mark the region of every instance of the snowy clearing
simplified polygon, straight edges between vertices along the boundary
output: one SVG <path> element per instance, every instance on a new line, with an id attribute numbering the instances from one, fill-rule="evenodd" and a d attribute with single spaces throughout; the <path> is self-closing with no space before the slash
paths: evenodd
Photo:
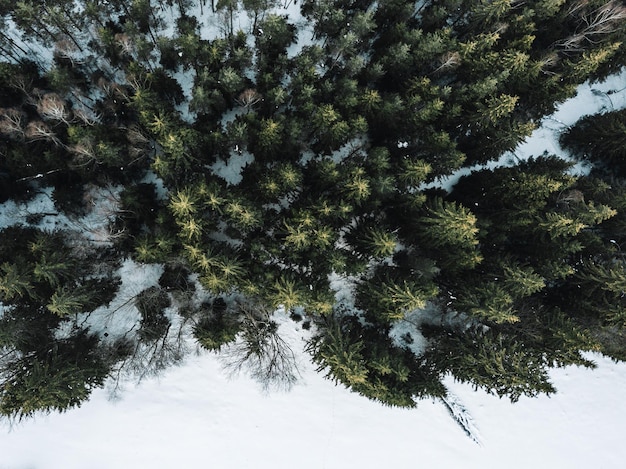
<path id="1" fill-rule="evenodd" d="M 499 159 L 486 164 L 462 168 L 451 175 L 423 185 L 420 189 L 436 187 L 441 187 L 449 191 L 461 177 L 482 169 L 503 166 L 511 166 L 520 161 L 539 156 L 546 153 L 567 159 L 571 156 L 559 146 L 559 140 L 560 134 L 584 116 L 626 108 L 626 68 L 619 73 L 600 83 L 592 83 L 586 82 L 578 87 L 576 96 L 560 104 L 552 115 L 544 117 L 540 122 L 538 128 L 522 143 L 512 152 L 505 153 Z M 583 163 L 577 163 L 572 169 L 573 174 L 585 174 L 589 171 L 589 167 Z"/>
<path id="2" fill-rule="evenodd" d="M 263 394 L 256 383 L 245 377 L 228 380 L 216 355 L 204 354 L 188 358 L 184 365 L 168 370 L 159 378 L 146 379 L 139 386 L 127 388 L 116 402 L 109 401 L 107 390 L 98 390 L 82 408 L 65 413 L 41 417 L 17 425 L 0 438 L 1 469 L 48 469 L 173 468 L 215 467 L 222 469 L 269 468 L 282 469 L 411 467 L 417 463 L 422 467 L 461 468 L 560 468 L 589 467 L 610 469 L 622 467 L 626 452 L 621 440 L 626 428 L 626 407 L 622 406 L 621 390 L 626 389 L 626 364 L 615 364 L 600 356 L 591 357 L 599 364 L 596 370 L 569 368 L 554 371 L 552 375 L 559 392 L 555 397 L 522 398 L 516 405 L 456 383 L 447 383 L 456 397 L 470 412 L 480 436 L 482 447 L 471 440 L 455 422 L 441 402 L 423 401 L 416 410 L 393 409 L 380 406 L 327 381 L 304 358 L 301 364 L 302 380 L 290 392 Z"/>

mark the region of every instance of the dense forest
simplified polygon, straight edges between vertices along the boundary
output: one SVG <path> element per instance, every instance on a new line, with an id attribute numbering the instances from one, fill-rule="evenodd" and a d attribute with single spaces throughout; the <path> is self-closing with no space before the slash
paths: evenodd
<path id="1" fill-rule="evenodd" d="M 463 167 L 494 161 L 521 142 L 585 80 L 601 80 L 626 65 L 626 6 L 619 0 L 303 0 L 297 5 L 271 0 L 0 0 L 0 202 L 26 204 L 42 193 L 53 199 L 55 214 L 77 223 L 44 224 L 49 213 L 33 213 L 0 230 L 0 416 L 18 418 L 79 405 L 95 389 L 131 370 L 142 376 L 179 360 L 188 334 L 204 349 L 232 354 L 232 368 L 252 364 L 253 375 L 265 384 L 294 382 L 293 353 L 281 338 L 271 312 L 281 307 L 312 333 L 307 349 L 321 373 L 361 394 L 388 405 L 412 407 L 423 397 L 444 397 L 446 374 L 510 399 L 555 391 L 547 376 L 551 366 L 593 365 L 582 353 L 593 349 L 618 360 L 626 359 L 626 261 L 620 247 L 626 240 L 626 112 L 618 111 L 586 117 L 563 133 L 561 143 L 575 159 L 590 161 L 593 169 L 587 176 L 572 176 L 573 160 L 543 154 L 514 165 L 474 171 L 447 191 L 431 184 Z M 117 318 L 109 306 L 120 288 L 120 265 L 129 258 L 138 263 L 164 265 L 159 284 L 129 297 L 137 321 L 119 329 L 102 327 Z M 109 204 L 106 227 L 93 234 L 80 225 L 105 198 Z M 352 286 L 351 301 L 339 300 L 331 281 L 337 277 Z M 401 321 L 414 328 L 397 340 L 390 331 Z M 235 180 L 221 169 L 234 165 L 241 168 Z"/>

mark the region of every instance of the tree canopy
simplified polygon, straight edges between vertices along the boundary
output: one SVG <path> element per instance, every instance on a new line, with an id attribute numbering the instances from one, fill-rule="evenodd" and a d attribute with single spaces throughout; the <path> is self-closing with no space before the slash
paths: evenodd
<path id="1" fill-rule="evenodd" d="M 311 28 L 302 28 L 274 1 L 203 1 L 123 0 L 69 2 L 24 0 L 0 5 L 0 201 L 27 201 L 48 187 L 57 213 L 76 221 L 93 213 L 103 189 L 110 188 L 106 230 L 86 237 L 84 230 L 47 228 L 34 216 L 0 231 L 0 414 L 15 418 L 79 405 L 93 388 L 131 368 L 142 376 L 177 360 L 184 351 L 180 338 L 191 333 L 203 348 L 220 351 L 243 337 L 236 364 L 255 363 L 254 376 L 271 381 L 284 369 L 291 381 L 290 355 L 268 312 L 280 307 L 315 328 L 308 350 L 321 372 L 357 392 L 388 405 L 414 407 L 418 398 L 446 396 L 442 379 L 446 374 L 509 398 L 555 392 L 547 377 L 550 366 L 592 365 L 582 353 L 591 349 L 624 360 L 626 316 L 623 296 L 626 272 L 620 246 L 625 239 L 624 111 L 587 117 L 562 135 L 563 145 L 596 168 L 589 176 L 572 176 L 569 161 L 554 155 L 539 155 L 513 165 L 472 171 L 448 192 L 436 188 L 438 179 L 462 168 L 491 162 L 518 145 L 585 80 L 601 80 L 625 65 L 626 7 L 618 0 L 450 0 L 434 1 L 304 0 L 299 9 Z M 119 261 L 130 257 L 139 263 L 164 265 L 160 285 L 141 290 L 128 300 L 136 312 L 134 324 L 118 336 L 84 324 L 105 310 L 117 292 Z M 331 281 L 334 277 L 352 285 L 352 303 L 338 299 Z M 402 323 L 412 330 L 401 340 L 392 339 L 391 329 Z M 281 367 L 262 370 L 278 356 Z"/>

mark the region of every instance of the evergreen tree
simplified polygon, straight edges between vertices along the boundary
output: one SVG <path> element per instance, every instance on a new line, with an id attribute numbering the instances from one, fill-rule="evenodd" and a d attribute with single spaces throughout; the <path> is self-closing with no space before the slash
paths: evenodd
<path id="1" fill-rule="evenodd" d="M 412 311 L 425 308 L 428 301 L 434 299 L 439 292 L 438 287 L 432 282 L 425 279 L 420 283 L 415 279 L 400 278 L 398 269 L 385 269 L 381 267 L 371 279 L 363 280 L 357 287 L 356 293 L 358 306 L 366 311 L 374 319 L 384 324 L 399 320 Z"/>
<path id="2" fill-rule="evenodd" d="M 447 373 L 511 398 L 553 391 L 546 378 L 548 366 L 586 363 L 579 351 L 595 349 L 623 359 L 625 312 L 621 248 L 626 239 L 626 200 L 623 189 L 623 110 L 586 118 L 563 134 L 562 144 L 595 165 L 594 178 L 571 176 L 568 161 L 546 156 L 464 176 L 447 196 L 442 189 L 422 189 L 462 167 L 491 161 L 514 149 L 558 103 L 573 95 L 580 82 L 601 78 L 624 63 L 626 7 L 617 0 L 570 1 L 444 0 L 434 2 L 305 0 L 302 10 L 318 43 L 293 50 L 299 31 L 271 0 L 220 0 L 210 5 L 222 23 L 222 38 L 202 39 L 205 1 L 200 0 L 200 18 L 188 0 L 82 2 L 20 0 L 14 4 L 0 1 L 0 55 L 13 64 L 0 64 L 0 199 L 27 195 L 51 185 L 56 209 L 83 214 L 91 209 L 92 188 L 117 182 L 127 187 L 118 198 L 115 189 L 108 200 L 116 236 L 109 252 L 67 240 L 71 234 L 43 234 L 33 227 L 0 230 L 0 300 L 7 306 L 0 319 L 0 343 L 7 351 L 0 374 L 0 413 L 16 416 L 78 404 L 87 394 L 65 390 L 64 385 L 94 387 L 105 374 L 96 337 L 60 339 L 62 331 L 112 297 L 115 284 L 102 274 L 114 255 L 132 254 L 139 262 L 182 262 L 208 292 L 246 298 L 232 310 L 200 310 L 187 299 L 189 281 L 168 272 L 161 287 L 140 292 L 135 302 L 140 314 L 134 351 L 168 349 L 176 306 L 202 346 L 215 351 L 241 333 L 235 367 L 254 362 L 253 373 L 265 380 L 289 368 L 272 366 L 272 357 L 290 361 L 266 308 L 302 309 L 320 328 L 311 345 L 314 361 L 335 380 L 368 397 L 390 405 L 414 406 L 416 397 L 446 393 L 439 378 Z M 390 341 L 390 324 L 427 307 L 433 321 L 418 325 L 429 340 L 426 352 L 418 356 Z M 329 279 L 333 274 L 354 276 L 360 318 L 338 310 Z M 242 6 L 251 19 L 251 32 L 237 31 L 236 19 Z M 240 173 L 241 183 L 227 184 L 219 160 Z M 175 78 L 179 71 L 195 76 L 189 97 Z M 72 341 L 82 343 L 93 360 L 84 363 Z M 155 171 L 161 190 L 141 182 Z M 53 51 L 52 65 L 38 56 L 42 47 Z M 445 319 L 457 311 L 454 327 Z M 26 220 L 35 227 L 37 213 Z M 44 390 L 61 397 L 47 399 Z"/>
<path id="3" fill-rule="evenodd" d="M 545 362 L 541 351 L 529 349 L 521 342 L 498 332 L 489 330 L 485 332 L 469 331 L 463 335 L 442 335 L 437 344 L 437 351 L 429 356 L 442 369 L 448 370 L 459 380 L 471 383 L 491 393 L 508 397 L 515 403 L 522 395 L 535 396 L 540 393 L 553 394 L 556 390 L 549 380 Z"/>
<path id="4" fill-rule="evenodd" d="M 561 140 L 562 144 L 573 150 L 578 157 L 599 163 L 608 170 L 613 171 L 620 176 L 624 176 L 626 167 L 626 153 L 624 153 L 624 140 L 626 136 L 626 111 L 616 111 L 603 114 L 584 117 L 562 135 Z"/>
<path id="5" fill-rule="evenodd" d="M 53 343 L 49 349 L 43 349 L 35 355 L 21 357 L 4 364 L 0 370 L 0 415 L 18 420 L 32 416 L 37 412 L 64 411 L 79 405 L 88 398 L 94 388 L 102 386 L 110 370 L 99 349 L 99 342 L 96 336 L 90 335 L 85 330 L 80 330 L 68 338 Z"/>
<path id="6" fill-rule="evenodd" d="M 55 291 L 50 299 L 50 303 L 46 306 L 49 311 L 61 317 L 63 317 L 82 312 L 86 298 L 79 293 L 73 292 L 64 289 L 59 291 Z"/>
<path id="7" fill-rule="evenodd" d="M 0 265 L 0 272 L 2 272 L 2 276 L 0 278 L 0 292 L 2 301 L 10 301 L 31 294 L 31 286 L 29 276 L 27 273 L 22 271 L 17 265 L 6 262 Z"/>
<path id="8" fill-rule="evenodd" d="M 476 216 L 464 206 L 451 202 L 447 202 L 440 198 L 435 198 L 425 206 L 423 216 L 419 218 L 416 225 L 419 242 L 426 249 L 433 250 L 442 264 L 451 270 L 471 268 L 481 262 L 482 257 L 478 249 L 478 238 L 479 230 Z"/>

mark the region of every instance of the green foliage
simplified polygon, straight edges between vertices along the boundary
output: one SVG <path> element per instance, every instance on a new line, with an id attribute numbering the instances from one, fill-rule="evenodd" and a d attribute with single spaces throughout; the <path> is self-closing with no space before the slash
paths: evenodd
<path id="1" fill-rule="evenodd" d="M 622 177 L 626 175 L 626 111 L 621 110 L 592 116 L 587 116 L 578 121 L 575 125 L 564 132 L 561 138 L 561 143 L 573 151 L 580 158 L 600 164 L 607 169 Z"/>
<path id="2" fill-rule="evenodd" d="M 141 339 L 148 342 L 157 340 L 163 337 L 168 331 L 170 327 L 170 321 L 165 315 L 164 308 L 170 307 L 171 301 L 166 292 L 157 287 L 151 287 L 138 294 L 135 300 L 135 304 L 141 316 L 140 326 L 138 334 Z"/>
<path id="3" fill-rule="evenodd" d="M 354 341 L 342 331 L 339 324 L 331 324 L 331 326 L 325 330 L 325 334 L 323 340 L 313 341 L 312 346 L 314 360 L 324 368 L 329 368 L 329 374 L 336 383 L 340 382 L 350 387 L 359 386 L 364 385 L 367 381 L 368 375 L 368 371 L 365 360 L 362 353 L 364 346 L 363 341 Z"/>
<path id="4" fill-rule="evenodd" d="M 408 313 L 417 309 L 423 309 L 428 301 L 435 298 L 439 291 L 438 287 L 433 282 L 427 281 L 420 282 L 415 279 L 395 278 L 399 272 L 385 272 L 381 269 L 373 278 L 362 281 L 357 287 L 356 293 L 359 306 L 378 320 L 384 323 L 388 323 L 400 320 Z"/>
<path id="5" fill-rule="evenodd" d="M 544 361 L 540 352 L 528 349 L 523 343 L 500 333 L 488 331 L 480 333 L 474 330 L 461 336 L 456 335 L 441 339 L 437 344 L 437 351 L 432 357 L 442 368 L 450 371 L 456 379 L 471 383 L 501 397 L 506 396 L 515 402 L 523 395 L 532 397 L 542 393 L 551 394 L 557 391 L 550 382 Z"/>
<path id="6" fill-rule="evenodd" d="M 226 309 L 226 305 L 222 299 L 215 299 L 213 303 L 211 310 L 206 312 L 194 326 L 193 331 L 194 336 L 200 345 L 204 348 L 212 351 L 219 350 L 222 346 L 233 342 L 241 329 L 241 325 L 237 317 Z"/>
<path id="7" fill-rule="evenodd" d="M 399 177 L 401 182 L 410 187 L 415 187 L 424 182 L 425 182 L 428 176 L 432 171 L 432 165 L 420 159 L 405 158 L 402 163 L 402 168 Z"/>
<path id="8" fill-rule="evenodd" d="M 0 415 L 18 420 L 32 416 L 37 412 L 63 411 L 78 406 L 88 398 L 94 388 L 101 387 L 109 373 L 109 367 L 98 351 L 98 339 L 84 331 L 80 331 L 69 338 L 56 342 L 51 349 L 40 352 L 33 356 L 24 356 L 4 364 L 0 370 Z"/>
<path id="9" fill-rule="evenodd" d="M 415 360 L 408 351 L 398 348 L 391 344 L 389 339 L 374 329 L 362 327 L 354 317 L 331 317 L 326 320 L 319 335 L 313 338 L 308 346 L 308 351 L 312 354 L 314 362 L 319 365 L 318 371 L 326 371 L 327 377 L 370 399 L 378 401 L 386 405 L 402 407 L 415 407 L 417 398 L 425 395 L 440 396 L 445 395 L 445 389 L 441 384 L 438 376 L 424 364 Z"/>
<path id="10" fill-rule="evenodd" d="M 359 225 L 347 234 L 347 239 L 359 254 L 365 257 L 377 259 L 383 259 L 392 255 L 398 246 L 398 240 L 396 234 L 387 230 L 383 227 L 368 223 Z"/>
<path id="11" fill-rule="evenodd" d="M 18 297 L 22 297 L 29 294 L 29 291 L 31 287 L 27 273 L 20 270 L 19 266 L 5 262 L 0 267 L 0 272 L 2 272 L 2 277 L 0 277 L 0 299 L 3 301 L 10 301 Z"/>
<path id="12" fill-rule="evenodd" d="M 98 216 L 83 188 L 120 182 L 126 189 L 110 198 L 111 252 L 69 241 L 69 235 L 15 227 L 0 231 L 0 300 L 7 306 L 0 321 L 0 345 L 19 360 L 33 359 L 21 370 L 6 362 L 17 381 L 5 380 L 7 415 L 29 415 L 37 409 L 62 409 L 76 403 L 55 388 L 70 378 L 50 352 L 66 346 L 58 332 L 113 297 L 112 258 L 130 254 L 139 262 L 167 264 L 159 285 L 137 295 L 139 348 L 158 349 L 169 337 L 172 296 L 202 347 L 215 350 L 243 335 L 235 368 L 254 361 L 256 375 L 267 380 L 281 371 L 271 367 L 273 350 L 290 362 L 267 308 L 303 309 L 321 327 L 310 348 L 317 364 L 335 380 L 364 395 L 390 405 L 413 406 L 417 397 L 444 394 L 439 377 L 447 373 L 517 400 L 520 395 L 553 391 L 546 378 L 548 366 L 583 362 L 579 350 L 597 349 L 621 358 L 626 314 L 621 246 L 626 240 L 626 198 L 623 185 L 624 110 L 586 118 L 563 133 L 562 143 L 578 157 L 596 164 L 594 178 L 572 177 L 567 161 L 547 156 L 464 176 L 449 194 L 426 186 L 462 167 L 494 161 L 517 146 L 558 103 L 573 95 L 578 85 L 624 65 L 624 6 L 618 1 L 566 1 L 452 0 L 419 3 L 397 0 L 376 3 L 305 0 L 301 11 L 310 22 L 316 44 L 291 51 L 299 32 L 272 0 L 221 0 L 212 5 L 222 22 L 223 37 L 205 41 L 190 2 L 178 1 L 181 16 L 169 25 L 149 0 L 90 2 L 80 11 L 25 0 L 6 10 L 25 42 L 6 32 L 0 53 L 16 65 L 0 64 L 0 201 L 51 186 L 56 210 Z M 390 342 L 390 324 L 427 308 L 438 328 L 419 325 L 430 340 L 428 352 L 418 357 Z M 200 310 L 190 305 L 191 272 L 208 292 L 245 297 L 235 310 Z M 330 278 L 352 275 L 361 321 L 337 311 Z M 46 70 L 34 44 L 55 46 L 55 65 Z M 245 9 L 251 20 L 251 32 L 236 31 L 238 9 Z M 51 387 L 58 401 L 25 392 L 23 386 Z M 195 76 L 190 96 L 184 94 L 176 76 L 181 72 Z M 455 311 L 469 329 L 444 322 Z M 96 32 L 88 43 L 82 39 L 86 31 Z M 88 372 L 71 369 L 85 381 Z M 36 224 L 37 213 L 24 222 Z"/>
<path id="13" fill-rule="evenodd" d="M 454 202 L 447 202 L 440 198 L 434 198 L 424 206 L 423 216 L 419 218 L 416 225 L 418 238 L 425 249 L 432 249 L 442 265 L 452 270 L 473 268 L 483 260 L 478 248 L 478 240 L 479 228 L 477 224 L 477 217 L 465 207 Z"/>
<path id="14" fill-rule="evenodd" d="M 272 307 L 278 307 L 282 306 L 286 311 L 290 311 L 297 306 L 305 306 L 307 296 L 304 287 L 300 284 L 295 279 L 281 276 L 274 283 L 268 293 L 268 298 Z"/>
<path id="15" fill-rule="evenodd" d="M 514 323 L 520 321 L 514 308 L 514 298 L 502 287 L 496 283 L 482 284 L 471 290 L 462 291 L 462 296 L 456 307 L 463 311 L 468 313 L 482 321 L 489 322 L 493 322 L 497 324 L 506 323 Z"/>
<path id="16" fill-rule="evenodd" d="M 60 291 L 55 291 L 50 299 L 50 303 L 46 306 L 49 311 L 61 317 L 63 317 L 82 312 L 86 298 L 79 293 L 70 292 L 66 290 L 62 290 Z"/>
<path id="17" fill-rule="evenodd" d="M 426 216 L 421 219 L 420 223 L 423 235 L 434 247 L 457 246 L 475 246 L 478 244 L 477 235 L 479 230 L 476 226 L 476 217 L 466 208 L 460 205 L 453 203 L 445 202 L 440 198 L 436 198 L 426 208 Z"/>
<path id="18" fill-rule="evenodd" d="M 134 247 L 134 258 L 138 261 L 144 263 L 154 263 L 167 261 L 171 255 L 175 241 L 172 239 L 164 235 L 158 236 L 152 236 L 144 235 L 135 240 Z"/>
<path id="19" fill-rule="evenodd" d="M 503 265 L 503 270 L 504 282 L 507 290 L 517 297 L 523 297 L 531 295 L 544 289 L 546 285 L 545 280 L 530 267 L 525 267 L 508 263 Z"/>
<path id="20" fill-rule="evenodd" d="M 488 98 L 484 105 L 480 107 L 478 111 L 479 113 L 478 124 L 484 126 L 496 124 L 503 118 L 511 114 L 515 108 L 515 107 L 520 97 L 514 96 L 503 94 L 499 96 Z"/>

